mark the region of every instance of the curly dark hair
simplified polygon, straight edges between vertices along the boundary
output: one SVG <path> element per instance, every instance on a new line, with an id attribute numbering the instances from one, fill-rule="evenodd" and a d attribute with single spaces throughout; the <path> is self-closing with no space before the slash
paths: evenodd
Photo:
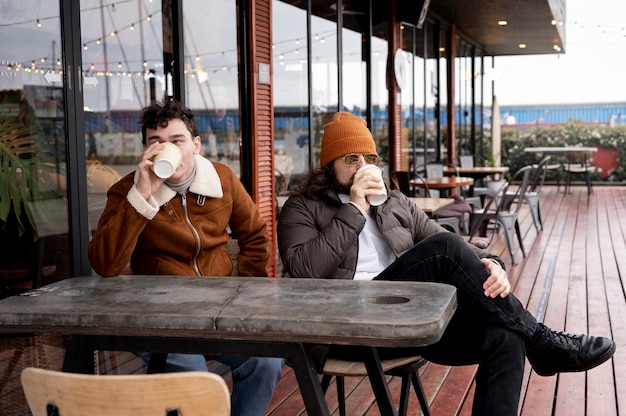
<path id="1" fill-rule="evenodd" d="M 199 132 L 196 125 L 195 117 L 192 111 L 177 101 L 173 100 L 156 101 L 143 109 L 141 118 L 139 123 L 142 125 L 142 143 L 146 145 L 146 128 L 155 129 L 158 127 L 166 128 L 170 120 L 175 119 L 179 119 L 184 122 L 192 137 L 198 136 Z"/>

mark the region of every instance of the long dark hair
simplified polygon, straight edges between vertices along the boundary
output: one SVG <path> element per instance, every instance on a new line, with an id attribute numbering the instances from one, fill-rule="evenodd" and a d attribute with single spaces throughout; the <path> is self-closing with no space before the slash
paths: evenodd
<path id="1" fill-rule="evenodd" d="M 309 199 L 321 199 L 328 191 L 341 192 L 349 192 L 349 190 L 344 189 L 345 187 L 338 183 L 331 163 L 321 168 L 314 169 L 299 182 L 292 193 L 295 195 L 302 195 Z"/>

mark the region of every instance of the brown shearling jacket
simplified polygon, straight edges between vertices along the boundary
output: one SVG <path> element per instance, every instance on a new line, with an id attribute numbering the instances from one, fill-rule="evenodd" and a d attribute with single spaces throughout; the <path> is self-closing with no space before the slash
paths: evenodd
<path id="1" fill-rule="evenodd" d="M 120 274 L 129 263 L 133 274 L 144 275 L 231 276 L 233 266 L 230 256 L 225 249 L 229 237 L 228 226 L 238 240 L 240 251 L 238 258 L 238 270 L 240 276 L 267 276 L 266 268 L 269 258 L 269 239 L 265 221 L 261 218 L 256 206 L 235 174 L 227 165 L 212 162 L 196 154 L 196 176 L 185 196 L 176 193 L 164 184 L 146 201 L 135 188 L 135 173 L 131 173 L 112 186 L 107 193 L 107 202 L 88 248 L 89 259 L 94 270 L 102 276 L 112 276 Z"/>

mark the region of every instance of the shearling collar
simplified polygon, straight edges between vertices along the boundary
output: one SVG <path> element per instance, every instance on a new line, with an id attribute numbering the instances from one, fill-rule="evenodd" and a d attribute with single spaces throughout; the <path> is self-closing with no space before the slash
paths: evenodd
<path id="1" fill-rule="evenodd" d="M 190 192 L 212 198 L 219 198 L 223 197 L 223 193 L 219 176 L 212 163 L 207 159 L 199 155 L 195 155 L 196 171 L 196 175 L 189 189 Z M 176 196 L 176 192 L 171 189 L 163 182 L 158 189 L 151 195 L 160 207 L 161 206 L 172 199 Z M 135 172 L 135 184 L 137 180 L 138 172 Z"/>

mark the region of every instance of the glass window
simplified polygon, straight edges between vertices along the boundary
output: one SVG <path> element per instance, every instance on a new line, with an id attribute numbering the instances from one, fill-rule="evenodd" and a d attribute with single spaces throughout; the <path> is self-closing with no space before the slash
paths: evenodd
<path id="1" fill-rule="evenodd" d="M 237 9 L 236 0 L 206 1 L 202 0 L 184 0 L 183 5 L 183 16 L 185 51 L 184 69 L 186 89 L 186 104 L 196 113 L 198 126 L 202 140 L 203 154 L 210 159 L 228 164 L 240 176 L 240 101 L 243 97 L 239 90 L 238 61 Z"/>
<path id="2" fill-rule="evenodd" d="M 424 64 L 425 60 L 424 43 L 425 32 L 414 27 L 405 24 L 403 32 L 403 47 L 408 50 L 405 53 L 407 73 L 406 84 L 402 91 L 402 137 L 403 141 L 402 150 L 402 170 L 414 170 L 425 163 L 425 131 L 424 127 L 425 119 L 424 109 L 425 105 L 425 83 Z"/>
<path id="3" fill-rule="evenodd" d="M 445 160 L 446 156 L 446 144 L 448 116 L 447 113 L 447 61 L 449 52 L 446 47 L 447 43 L 446 38 L 447 38 L 446 31 L 441 27 L 438 34 L 434 33 L 438 26 L 434 26 L 432 30 L 434 35 L 433 38 L 434 60 L 427 62 L 427 69 L 430 76 L 430 80 L 435 110 L 439 112 L 439 116 L 435 115 L 432 139 L 428 141 L 428 160 Z"/>
<path id="4" fill-rule="evenodd" d="M 455 59 L 455 77 L 456 81 L 455 96 L 456 120 L 456 143 L 457 155 L 464 154 L 471 154 L 473 146 L 472 129 L 472 123 L 473 119 L 472 114 L 473 94 L 472 85 L 474 78 L 474 72 L 472 66 L 472 49 L 470 45 L 461 40 L 457 40 L 457 56 Z"/>
<path id="5" fill-rule="evenodd" d="M 363 19 L 367 12 L 362 8 L 366 6 L 367 2 L 348 2 L 344 1 L 344 10 L 343 19 L 344 27 L 342 30 L 342 99 L 344 110 L 348 111 L 360 116 L 364 116 L 367 104 L 366 99 L 366 64 L 363 52 L 364 44 L 362 33 L 367 33 L 367 29 L 365 26 L 367 19 Z"/>
<path id="6" fill-rule="evenodd" d="M 294 180 L 309 170 L 309 132 L 308 71 L 307 51 L 309 44 L 306 29 L 307 25 L 306 2 L 294 2 L 290 5 L 281 1 L 273 0 L 273 74 L 274 122 L 275 174 L 277 195 L 285 195 L 292 186 Z"/>
<path id="7" fill-rule="evenodd" d="M 64 59 L 61 46 L 61 28 L 58 1 L 34 0 L 26 2 L 3 2 L 0 22 L 0 182 L 0 288 L 9 287 L 13 289 L 26 288 L 70 277 L 69 260 L 66 162 L 63 81 Z"/>
<path id="8" fill-rule="evenodd" d="M 83 91 L 85 123 L 89 218 L 91 230 L 95 230 L 98 220 L 106 202 L 106 190 L 123 176 L 135 170 L 143 152 L 139 121 L 141 109 L 154 100 L 161 100 L 171 89 L 163 73 L 162 19 L 161 2 L 121 2 L 104 4 L 101 0 L 81 0 L 81 36 L 83 47 L 82 55 L 85 84 Z"/>
<path id="9" fill-rule="evenodd" d="M 314 154 L 313 161 L 314 166 L 319 166 L 319 154 L 323 127 L 338 110 L 338 87 L 337 38 L 336 7 L 330 7 L 325 12 L 324 17 L 312 16 L 311 48 L 312 54 L 312 97 L 314 118 L 313 119 L 313 128 L 314 136 L 313 140 Z"/>
<path id="10" fill-rule="evenodd" d="M 102 4 L 101 0 L 81 0 L 81 23 L 85 80 L 84 99 L 90 227 L 94 230 L 106 200 L 106 190 L 123 176 L 135 170 L 143 152 L 139 120 L 142 108 L 154 101 L 173 96 L 172 82 L 164 67 L 164 50 L 172 51 L 172 46 L 163 41 L 163 11 L 159 1 L 143 1 Z M 184 1 L 183 22 L 185 49 L 184 54 L 185 104 L 195 112 L 202 142 L 203 154 L 208 158 L 226 163 L 239 175 L 240 171 L 240 156 L 238 64 L 236 0 L 225 0 L 210 3 L 199 0 Z M 212 28 L 211 35 L 207 36 L 206 27 Z"/>
<path id="11" fill-rule="evenodd" d="M 373 137 L 376 142 L 378 152 L 381 157 L 381 164 L 388 165 L 388 147 L 389 143 L 388 132 L 388 102 L 389 94 L 387 86 L 387 70 L 388 42 L 384 39 L 373 36 L 372 39 L 372 55 L 371 59 L 372 71 L 372 88 L 373 124 L 371 127 Z"/>

